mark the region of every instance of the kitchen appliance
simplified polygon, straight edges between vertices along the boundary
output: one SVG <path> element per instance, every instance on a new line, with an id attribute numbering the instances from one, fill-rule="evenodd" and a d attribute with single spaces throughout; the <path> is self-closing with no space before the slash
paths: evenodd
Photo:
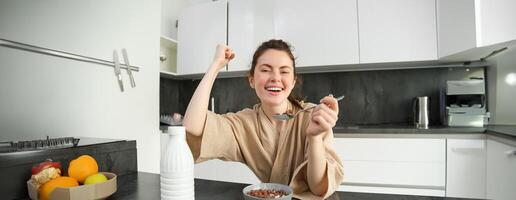
<path id="1" fill-rule="evenodd" d="M 484 80 L 461 80 L 459 81 L 447 81 L 446 100 L 446 125 L 451 126 L 481 127 L 487 125 L 489 114 L 486 109 L 485 83 Z"/>
<path id="2" fill-rule="evenodd" d="M 429 121 L 428 114 L 428 97 L 426 96 L 422 96 L 420 97 L 416 97 L 413 101 L 413 105 L 414 123 L 417 128 L 426 129 L 428 128 Z"/>

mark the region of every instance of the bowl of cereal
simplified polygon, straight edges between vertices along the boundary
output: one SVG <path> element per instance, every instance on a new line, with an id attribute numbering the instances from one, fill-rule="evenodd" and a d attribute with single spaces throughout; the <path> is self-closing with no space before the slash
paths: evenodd
<path id="1" fill-rule="evenodd" d="M 243 191 L 244 199 L 247 200 L 263 200 L 267 199 L 282 200 L 291 200 L 293 195 L 293 191 L 289 186 L 281 184 L 273 183 L 260 183 L 258 184 L 250 185 L 244 188 Z"/>

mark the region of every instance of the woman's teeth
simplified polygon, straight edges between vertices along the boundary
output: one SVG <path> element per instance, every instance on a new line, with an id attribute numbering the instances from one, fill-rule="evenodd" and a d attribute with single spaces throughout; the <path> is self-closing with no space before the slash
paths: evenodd
<path id="1" fill-rule="evenodd" d="M 278 92 L 282 91 L 282 88 L 272 87 L 268 87 L 270 88 L 266 88 L 266 90 L 274 92 Z"/>

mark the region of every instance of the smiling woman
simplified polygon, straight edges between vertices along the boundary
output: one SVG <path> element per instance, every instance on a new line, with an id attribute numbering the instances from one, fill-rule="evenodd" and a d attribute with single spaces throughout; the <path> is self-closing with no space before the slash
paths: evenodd
<path id="1" fill-rule="evenodd" d="M 303 199 L 315 199 L 328 197 L 335 191 L 342 181 L 343 173 L 342 163 L 338 157 L 332 144 L 334 139 L 332 129 L 337 121 L 338 111 L 338 101 L 330 95 L 322 99 L 319 105 L 304 103 L 295 98 L 292 92 L 297 82 L 297 77 L 295 69 L 295 60 L 288 44 L 281 40 L 270 40 L 261 44 L 254 54 L 251 69 L 248 75 L 249 84 L 261 101 L 251 109 L 247 108 L 236 113 L 229 113 L 221 115 L 208 111 L 208 103 L 211 90 L 218 73 L 235 55 L 229 47 L 224 45 L 218 45 L 215 57 L 212 64 L 197 87 L 187 108 L 183 123 L 188 134 L 187 139 L 195 160 L 199 162 L 212 159 L 241 162 L 247 165 L 262 182 L 268 182 L 284 184 L 289 186 L 293 189 L 295 197 Z M 311 106 L 317 106 L 313 109 L 302 113 L 287 121 L 275 120 L 272 116 L 282 113 L 294 113 Z"/>
<path id="2" fill-rule="evenodd" d="M 289 45 L 281 40 L 271 40 L 264 43 L 254 52 L 251 68 L 248 74 L 248 78 L 252 89 L 255 89 L 256 93 L 262 102 L 267 99 L 267 95 L 277 96 L 282 95 L 287 95 L 289 100 L 297 106 L 302 107 L 299 103 L 301 99 L 291 91 L 299 84 L 295 66 L 295 59 L 290 49 Z M 270 77 L 277 75 L 279 77 Z M 265 92 L 261 89 L 264 89 L 268 92 Z M 270 78 L 271 82 L 267 82 Z M 281 100 L 281 97 L 276 98 Z"/>

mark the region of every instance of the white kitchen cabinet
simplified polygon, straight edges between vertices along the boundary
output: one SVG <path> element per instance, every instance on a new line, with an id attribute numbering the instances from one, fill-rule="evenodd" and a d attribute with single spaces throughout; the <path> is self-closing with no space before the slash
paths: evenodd
<path id="1" fill-rule="evenodd" d="M 512 40 L 516 40 L 516 12 L 513 11 L 516 9 L 516 1 L 512 0 L 476 0 L 475 5 L 476 11 L 475 16 L 478 23 L 476 24 L 477 42 L 478 46 L 485 46 L 507 41 Z"/>
<path id="2" fill-rule="evenodd" d="M 446 164 L 445 143 L 445 139 L 395 138 L 336 138 L 335 143 L 335 148 L 343 163 L 345 174 L 344 180 L 339 190 L 355 192 L 367 192 L 388 193 L 421 195 L 444 196 L 445 192 L 445 168 Z"/>
<path id="3" fill-rule="evenodd" d="M 355 0 L 324 0 L 320 1 L 304 0 L 235 0 L 229 2 L 228 21 L 228 43 L 238 55 L 229 65 L 228 71 L 241 71 L 249 69 L 255 49 L 264 41 L 275 38 L 283 39 L 292 44 L 297 67 L 326 65 L 357 64 L 359 60 L 358 51 L 358 38 L 357 9 Z"/>
<path id="4" fill-rule="evenodd" d="M 457 61 L 478 60 L 488 55 L 494 51 L 515 44 L 516 42 L 516 12 L 513 11 L 516 6 L 516 1 L 510 0 L 437 0 L 437 20 L 439 44 L 439 57 L 444 61 Z"/>
<path id="5" fill-rule="evenodd" d="M 516 190 L 514 189 L 516 185 L 516 146 L 508 145 L 488 138 L 487 143 L 487 170 L 486 195 L 487 199 L 506 200 L 511 200 L 516 199 Z"/>
<path id="6" fill-rule="evenodd" d="M 248 71 L 251 65 L 253 54 L 257 47 L 263 42 L 274 38 L 274 15 L 273 8 L 275 0 L 234 0 L 229 1 L 228 18 L 228 45 L 232 48 L 236 55 L 234 59 L 229 63 L 228 70 L 231 71 Z"/>
<path id="7" fill-rule="evenodd" d="M 357 7 L 356 0 L 321 0 L 317 1 L 309 0 L 281 0 L 275 1 L 274 12 L 274 28 L 276 37 L 284 39 L 289 42 L 294 46 L 294 53 L 297 58 L 296 63 L 296 67 L 338 65 L 349 64 L 359 64 L 358 28 L 357 21 Z"/>
<path id="8" fill-rule="evenodd" d="M 449 197 L 472 198 L 485 199 L 486 177 L 486 145 L 485 139 L 447 139 L 447 160 L 446 164 L 447 168 L 446 187 L 446 196 Z"/>
<path id="9" fill-rule="evenodd" d="M 185 8 L 179 18 L 177 64 L 177 71 L 179 75 L 202 74 L 206 72 L 213 59 L 217 44 L 226 44 L 227 8 L 227 0 L 220 0 L 212 2 L 198 4 Z"/>
<path id="10" fill-rule="evenodd" d="M 360 55 L 360 63 L 402 62 L 411 61 L 437 60 L 437 41 L 436 18 L 436 9 L 435 0 L 392 0 L 388 1 L 376 0 L 358 0 L 358 12 Z"/>
<path id="11" fill-rule="evenodd" d="M 245 164 L 237 162 L 231 162 L 215 159 L 195 164 L 195 177 L 197 178 L 213 180 L 239 183 L 253 184 L 261 182 L 254 174 Z"/>

